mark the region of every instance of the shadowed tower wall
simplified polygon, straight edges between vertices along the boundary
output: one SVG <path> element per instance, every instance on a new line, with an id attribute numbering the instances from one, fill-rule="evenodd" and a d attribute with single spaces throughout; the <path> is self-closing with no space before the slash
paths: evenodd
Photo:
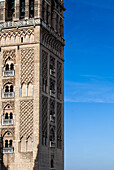
<path id="1" fill-rule="evenodd" d="M 63 0 L 0 0 L 0 78 L 1 76 L 0 83 L 0 114 L 1 112 L 0 121 L 0 169 L 7 170 L 64 170 L 64 9 L 64 4 Z"/>

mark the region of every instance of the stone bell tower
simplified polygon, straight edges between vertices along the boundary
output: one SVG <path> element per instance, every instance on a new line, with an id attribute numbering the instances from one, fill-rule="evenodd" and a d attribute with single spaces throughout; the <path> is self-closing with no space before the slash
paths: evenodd
<path id="1" fill-rule="evenodd" d="M 63 0 L 0 0 L 0 95 L 0 114 L 1 112 L 0 121 L 0 169 L 3 170 L 64 170 L 64 9 L 64 4 Z"/>

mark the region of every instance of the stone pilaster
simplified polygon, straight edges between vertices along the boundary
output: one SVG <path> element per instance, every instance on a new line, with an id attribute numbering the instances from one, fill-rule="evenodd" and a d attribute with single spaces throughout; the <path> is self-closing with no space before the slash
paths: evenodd
<path id="1" fill-rule="evenodd" d="M 5 22 L 5 0 L 0 0 L 0 22 Z"/>
<path id="2" fill-rule="evenodd" d="M 20 5 L 19 0 L 16 0 L 15 3 L 15 19 L 13 20 L 18 21 L 19 20 L 20 10 Z"/>
<path id="3" fill-rule="evenodd" d="M 29 18 L 29 0 L 25 0 L 25 20 Z"/>

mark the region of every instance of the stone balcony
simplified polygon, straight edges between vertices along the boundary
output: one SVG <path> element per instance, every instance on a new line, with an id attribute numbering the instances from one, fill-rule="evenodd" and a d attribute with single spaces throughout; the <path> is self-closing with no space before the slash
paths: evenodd
<path id="1" fill-rule="evenodd" d="M 56 74 L 55 69 L 50 69 L 50 75 L 54 77 L 56 77 Z"/>
<path id="2" fill-rule="evenodd" d="M 54 115 L 50 115 L 50 120 L 51 122 L 55 122 L 55 113 Z"/>
<path id="3" fill-rule="evenodd" d="M 3 148 L 3 154 L 10 154 L 14 153 L 14 148 L 13 147 L 9 147 L 7 148 Z"/>
<path id="4" fill-rule="evenodd" d="M 15 73 L 15 71 L 13 70 L 6 70 L 8 71 L 4 70 L 6 71 L 3 70 L 3 77 L 14 77 Z"/>
<path id="5" fill-rule="evenodd" d="M 55 148 L 56 144 L 55 145 L 55 141 L 50 141 L 50 146 L 51 148 Z"/>
<path id="6" fill-rule="evenodd" d="M 14 125 L 14 119 L 4 119 L 2 116 L 2 125 L 5 126 L 10 126 Z"/>
<path id="7" fill-rule="evenodd" d="M 5 99 L 10 99 L 15 97 L 15 93 L 13 92 L 6 92 L 2 91 L 2 98 Z"/>

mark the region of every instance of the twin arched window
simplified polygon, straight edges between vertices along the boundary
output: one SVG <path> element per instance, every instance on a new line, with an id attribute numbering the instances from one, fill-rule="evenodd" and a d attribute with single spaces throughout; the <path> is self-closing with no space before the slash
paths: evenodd
<path id="1" fill-rule="evenodd" d="M 13 92 L 13 85 L 7 84 L 5 87 L 5 91 L 6 93 L 11 92 Z"/>
<path id="2" fill-rule="evenodd" d="M 12 145 L 13 141 L 11 140 L 5 140 L 5 148 L 9 148 L 13 146 Z"/>
<path id="3" fill-rule="evenodd" d="M 5 65 L 5 69 L 6 71 L 13 70 L 14 70 L 14 64 L 12 62 L 11 64 L 7 64 Z"/>
<path id="4" fill-rule="evenodd" d="M 13 119 L 13 114 L 14 113 L 10 112 L 10 116 L 9 117 L 7 111 L 5 114 L 5 119 Z"/>

